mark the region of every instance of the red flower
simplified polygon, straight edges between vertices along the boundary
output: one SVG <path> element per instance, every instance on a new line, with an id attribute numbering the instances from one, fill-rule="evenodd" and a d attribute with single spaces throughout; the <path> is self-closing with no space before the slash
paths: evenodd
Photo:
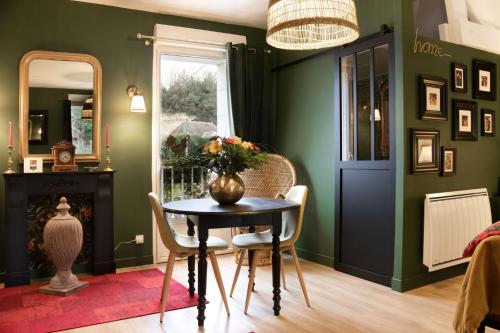
<path id="1" fill-rule="evenodd" d="M 232 138 L 226 138 L 225 141 L 225 143 L 230 144 L 234 144 L 235 142 L 236 141 Z"/>
<path id="2" fill-rule="evenodd" d="M 32 249 L 34 247 L 34 243 L 32 239 L 31 241 L 27 243 L 27 245 L 28 249 Z"/>
<path id="3" fill-rule="evenodd" d="M 252 148 L 255 152 L 260 152 L 260 148 L 255 144 L 254 145 L 253 143 Z"/>

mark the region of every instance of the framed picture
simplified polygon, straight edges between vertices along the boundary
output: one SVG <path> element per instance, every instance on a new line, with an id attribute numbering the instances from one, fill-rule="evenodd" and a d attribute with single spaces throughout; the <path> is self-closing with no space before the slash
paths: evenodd
<path id="1" fill-rule="evenodd" d="M 452 91 L 460 93 L 467 93 L 467 66 L 462 64 L 456 63 L 452 63 L 451 68 L 451 73 Z"/>
<path id="2" fill-rule="evenodd" d="M 453 112 L 454 116 L 453 125 L 453 140 L 468 140 L 472 141 L 477 140 L 477 130 L 478 126 L 477 121 L 477 104 L 474 102 L 458 100 L 453 100 Z"/>
<path id="3" fill-rule="evenodd" d="M 24 164 L 23 169 L 24 167 L 24 173 L 42 173 L 43 171 L 43 158 L 33 158 L 28 157 L 24 158 Z"/>
<path id="4" fill-rule="evenodd" d="M 496 100 L 496 64 L 484 61 L 478 60 L 473 60 L 473 97 L 478 99 L 491 100 Z"/>
<path id="5" fill-rule="evenodd" d="M 494 137 L 496 134 L 496 126 L 495 111 L 486 109 L 482 109 L 481 116 L 481 135 L 484 136 Z"/>
<path id="6" fill-rule="evenodd" d="M 419 78 L 419 90 L 420 96 L 419 119 L 448 120 L 447 103 L 447 82 L 445 79 L 421 75 Z"/>
<path id="7" fill-rule="evenodd" d="M 441 154 L 442 166 L 441 175 L 447 177 L 456 175 L 457 161 L 457 152 L 456 148 L 454 148 L 442 147 Z"/>
<path id="8" fill-rule="evenodd" d="M 28 119 L 28 143 L 31 145 L 47 145 L 48 116 L 48 110 L 29 110 Z"/>
<path id="9" fill-rule="evenodd" d="M 412 174 L 429 173 L 439 173 L 441 161 L 440 157 L 440 134 L 439 130 L 429 130 L 411 129 L 412 151 Z"/>

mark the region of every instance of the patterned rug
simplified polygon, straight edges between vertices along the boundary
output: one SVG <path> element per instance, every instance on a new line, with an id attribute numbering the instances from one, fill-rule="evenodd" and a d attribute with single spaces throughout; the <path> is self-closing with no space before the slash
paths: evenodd
<path id="1" fill-rule="evenodd" d="M 151 269 L 117 274 L 110 274 L 81 279 L 90 283 L 88 287 L 66 297 L 42 294 L 37 291 L 41 284 L 0 289 L 0 332 L 19 333 L 29 332 L 34 333 L 50 332 L 120 320 L 152 314 L 160 312 L 160 299 L 163 277 L 163 273 L 156 269 Z M 168 299 L 167 310 L 174 310 L 188 307 L 197 306 L 197 295 L 190 297 L 188 289 L 174 280 L 172 280 Z"/>

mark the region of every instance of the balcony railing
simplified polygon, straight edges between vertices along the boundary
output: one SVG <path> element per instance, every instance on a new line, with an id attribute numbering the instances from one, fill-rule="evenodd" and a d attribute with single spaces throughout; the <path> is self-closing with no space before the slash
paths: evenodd
<path id="1" fill-rule="evenodd" d="M 185 168 L 181 169 L 170 166 L 163 166 L 161 170 L 161 190 L 163 202 L 165 202 L 186 199 L 203 198 L 207 196 L 208 192 L 208 186 L 211 175 L 211 173 L 205 169 L 200 167 Z"/>

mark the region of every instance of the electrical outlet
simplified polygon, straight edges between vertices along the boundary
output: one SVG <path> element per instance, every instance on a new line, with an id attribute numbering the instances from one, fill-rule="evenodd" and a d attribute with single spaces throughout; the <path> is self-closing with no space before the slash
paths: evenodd
<path id="1" fill-rule="evenodd" d="M 143 244 L 144 242 L 144 235 L 137 235 L 136 234 L 135 239 L 136 244 Z"/>

